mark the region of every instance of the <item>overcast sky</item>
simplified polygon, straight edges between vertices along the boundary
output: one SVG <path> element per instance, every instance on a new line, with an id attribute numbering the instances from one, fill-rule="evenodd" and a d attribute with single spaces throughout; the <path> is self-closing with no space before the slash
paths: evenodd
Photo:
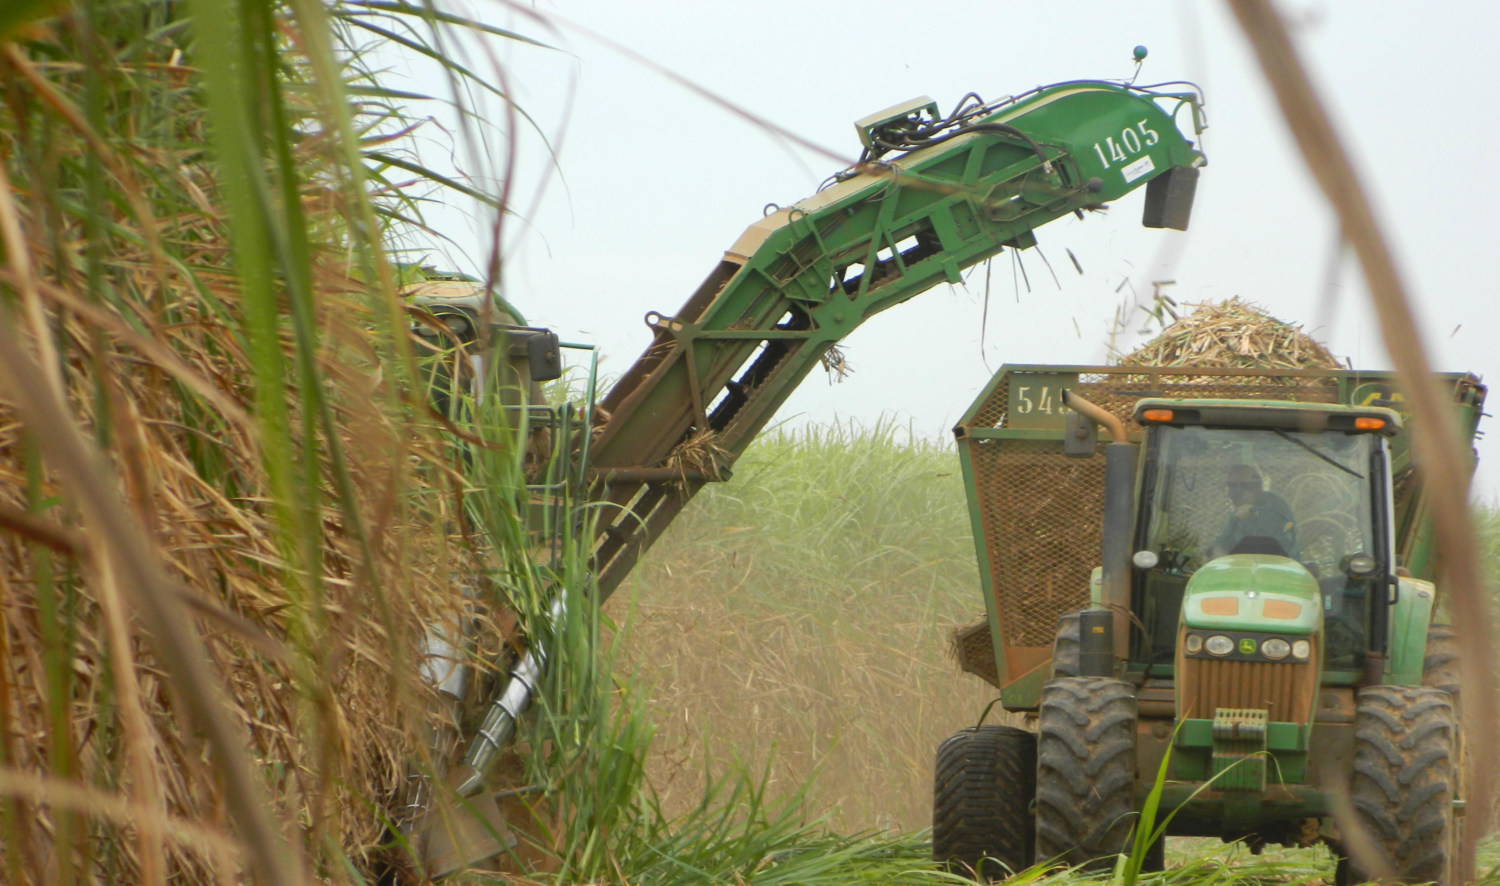
<path id="1" fill-rule="evenodd" d="M 608 0 L 547 0 L 531 8 L 559 19 L 553 33 L 503 6 L 475 6 L 492 23 L 515 28 L 556 48 L 536 49 L 502 41 L 495 50 L 511 91 L 557 152 L 555 168 L 543 139 L 531 132 L 518 141 L 515 206 L 527 222 L 507 221 L 503 287 L 531 321 L 601 347 L 606 375 L 622 373 L 650 340 L 641 317 L 650 309 L 671 315 L 767 203 L 795 203 L 859 152 L 852 120 L 907 99 L 927 94 L 946 112 L 969 90 L 990 99 L 1068 78 L 1131 78 L 1135 44 L 1151 50 L 1137 82 L 1193 80 L 1206 91 L 1209 128 L 1201 142 L 1208 159 L 1187 234 L 1140 227 L 1142 189 L 1086 220 L 1064 219 L 1038 229 L 1039 247 L 1020 254 L 1031 286 L 1016 285 L 1010 252 L 992 261 L 985 326 L 986 270 L 977 266 L 962 287 L 941 286 L 873 319 L 844 345 L 854 375 L 832 386 L 816 371 L 781 412 L 791 421 L 893 417 L 926 436 L 945 436 L 995 369 L 1005 363 L 1102 363 L 1117 308 L 1149 301 L 1153 280 L 1173 280 L 1167 292 L 1182 303 L 1242 296 L 1306 330 L 1361 368 L 1389 367 L 1357 266 L 1337 256 L 1333 218 L 1303 166 L 1244 40 L 1222 3 L 1017 3 L 775 0 L 662 4 Z M 1492 36 L 1500 31 L 1500 3 L 1458 2 L 1439 7 L 1346 1 L 1282 3 L 1387 228 L 1437 368 L 1492 376 L 1500 360 L 1492 253 L 1500 201 L 1500 134 L 1491 93 L 1500 65 Z M 455 203 L 432 219 L 460 248 L 433 243 L 431 262 L 472 271 L 483 269 L 488 219 Z M 588 33 L 593 33 L 839 156 L 839 160 L 791 146 Z M 1500 432 L 1481 451 L 1480 495 L 1500 499 Z M 480 160 L 458 148 L 459 164 L 480 180 L 510 156 L 496 138 Z M 1085 273 L 1075 272 L 1065 249 L 1075 253 Z"/>

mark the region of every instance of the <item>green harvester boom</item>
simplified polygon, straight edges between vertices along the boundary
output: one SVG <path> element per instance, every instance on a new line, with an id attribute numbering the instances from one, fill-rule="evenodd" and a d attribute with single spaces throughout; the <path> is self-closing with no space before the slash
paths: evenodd
<path id="1" fill-rule="evenodd" d="M 1185 229 L 1202 156 L 1173 121 L 1181 108 L 1196 131 L 1203 121 L 1197 95 L 1154 93 L 1112 83 L 1083 81 L 1055 85 L 938 119 L 932 101 L 923 98 L 856 123 L 867 152 L 865 162 L 833 177 L 824 190 L 751 224 L 676 315 L 646 314 L 654 341 L 604 398 L 605 422 L 593 453 L 602 509 L 596 548 L 601 594 L 610 594 L 644 550 L 704 483 L 726 478 L 733 463 L 801 382 L 839 342 L 871 316 L 944 282 L 959 283 L 963 270 L 1008 248 L 1033 247 L 1035 228 L 1071 213 L 1083 214 L 1144 185 L 1147 189 L 1144 225 Z"/>

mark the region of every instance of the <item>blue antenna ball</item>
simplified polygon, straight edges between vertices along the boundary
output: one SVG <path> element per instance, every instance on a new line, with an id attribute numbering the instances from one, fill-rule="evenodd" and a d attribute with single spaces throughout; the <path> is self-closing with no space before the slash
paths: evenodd
<path id="1" fill-rule="evenodd" d="M 1133 54 L 1134 60 L 1138 62 L 1142 61 L 1148 56 L 1148 48 L 1144 45 L 1138 45 L 1134 47 Z"/>

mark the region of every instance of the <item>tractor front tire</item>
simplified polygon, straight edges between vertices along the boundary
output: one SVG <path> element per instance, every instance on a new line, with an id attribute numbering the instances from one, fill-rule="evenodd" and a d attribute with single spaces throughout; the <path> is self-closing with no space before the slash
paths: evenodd
<path id="1" fill-rule="evenodd" d="M 1044 686 L 1039 713 L 1036 825 L 1036 856 L 1039 861 L 1060 860 L 1071 866 L 1100 870 L 1111 869 L 1118 854 L 1127 850 L 1135 819 L 1137 705 L 1132 685 L 1103 677 L 1070 677 L 1052 680 Z"/>
<path id="2" fill-rule="evenodd" d="M 1001 880 L 1030 866 L 1034 832 L 1031 808 L 1035 796 L 1036 736 L 1023 730 L 1004 726 L 981 726 L 954 734 L 939 747 L 936 758 L 932 838 L 934 859 L 958 871 Z"/>
<path id="3" fill-rule="evenodd" d="M 1355 725 L 1355 754 L 1350 793 L 1356 821 L 1351 826 L 1365 834 L 1375 857 L 1360 859 L 1354 846 L 1347 844 L 1334 879 L 1341 886 L 1379 880 L 1409 883 L 1447 882 L 1453 823 L 1451 801 L 1455 784 L 1454 750 L 1455 724 L 1450 694 L 1431 687 L 1369 686 L 1359 691 Z"/>

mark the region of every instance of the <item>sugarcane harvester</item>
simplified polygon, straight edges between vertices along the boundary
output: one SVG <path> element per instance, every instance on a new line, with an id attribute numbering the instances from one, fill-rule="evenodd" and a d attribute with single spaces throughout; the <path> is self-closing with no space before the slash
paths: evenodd
<path id="1" fill-rule="evenodd" d="M 1131 838 L 1146 799 L 1159 790 L 1161 815 L 1154 833 L 1334 848 L 1339 885 L 1377 879 L 1409 883 L 1462 881 L 1463 757 L 1453 632 L 1435 616 L 1437 563 L 1427 503 L 1399 389 L 1388 372 L 1120 366 L 1006 366 L 1000 370 L 957 427 L 987 610 L 986 623 L 960 635 L 960 663 L 999 688 L 1004 708 L 1029 714 L 1033 729 L 988 724 L 962 731 L 939 746 L 935 771 L 934 855 L 993 876 L 1049 861 L 1108 868 L 1123 853 L 1139 849 L 1146 869 L 1162 866 L 1162 840 Z M 1477 432 L 1486 391 L 1475 376 L 1444 375 L 1454 423 L 1471 439 Z"/>
<path id="2" fill-rule="evenodd" d="M 1202 155 L 1177 123 L 1197 134 L 1204 126 L 1200 95 L 1186 84 L 1173 92 L 1098 81 L 1073 81 L 988 103 L 970 94 L 946 117 L 925 97 L 856 122 L 864 152 L 858 164 L 835 175 L 816 194 L 788 207 L 775 208 L 745 231 L 676 314 L 646 313 L 653 342 L 601 400 L 580 495 L 593 519 L 592 565 L 600 604 L 617 588 L 643 553 L 704 484 L 728 479 L 734 462 L 806 376 L 866 319 L 944 282 L 958 284 L 965 269 L 1006 250 L 1035 246 L 1034 229 L 1061 217 L 1086 214 L 1145 185 L 1145 226 L 1186 229 Z M 465 755 L 460 793 L 476 793 L 529 702 L 547 652 L 533 646 L 513 684 L 503 688 Z"/>

